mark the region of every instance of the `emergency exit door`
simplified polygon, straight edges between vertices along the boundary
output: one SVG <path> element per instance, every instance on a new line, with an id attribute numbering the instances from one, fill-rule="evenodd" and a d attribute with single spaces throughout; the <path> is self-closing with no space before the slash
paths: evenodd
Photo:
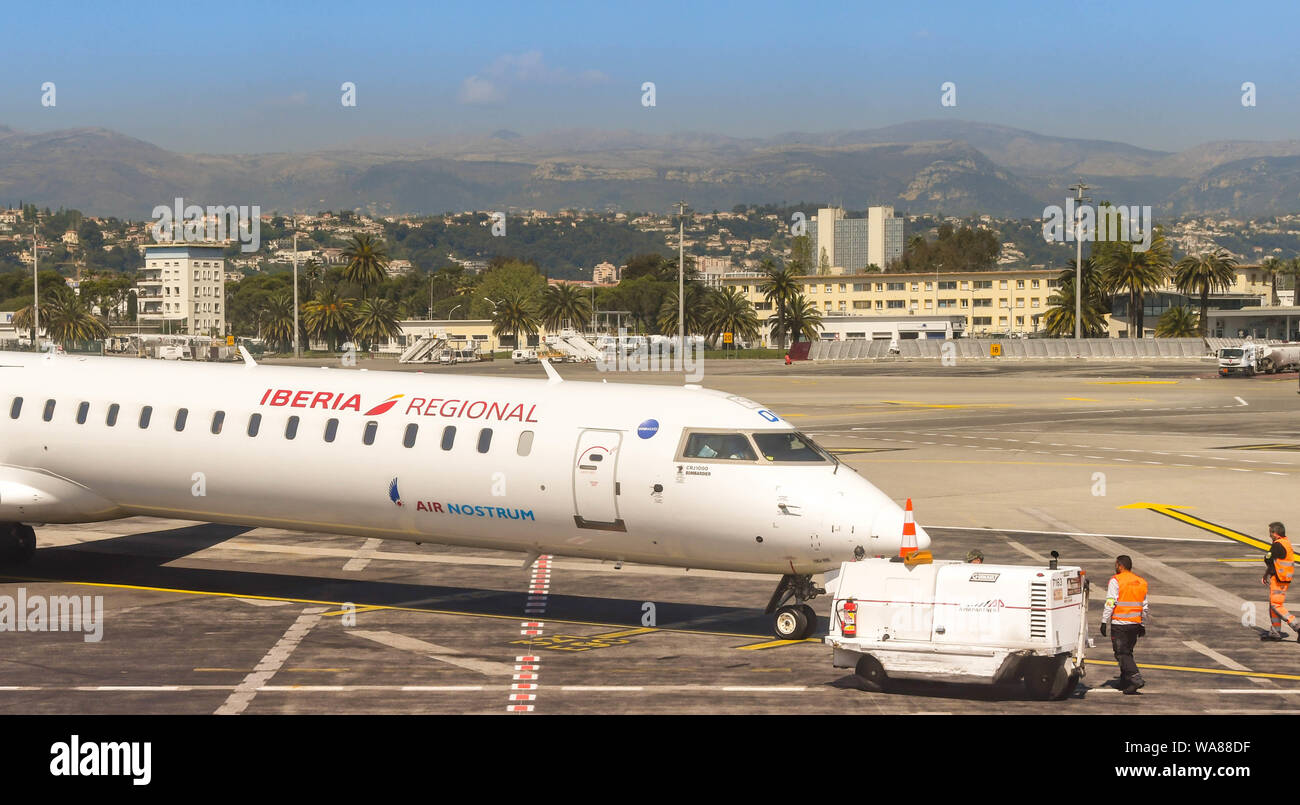
<path id="1" fill-rule="evenodd" d="M 619 486 L 617 468 L 622 435 L 619 431 L 588 429 L 579 434 L 574 460 L 573 481 L 576 525 L 581 528 L 618 531 L 627 531 L 618 513 Z"/>

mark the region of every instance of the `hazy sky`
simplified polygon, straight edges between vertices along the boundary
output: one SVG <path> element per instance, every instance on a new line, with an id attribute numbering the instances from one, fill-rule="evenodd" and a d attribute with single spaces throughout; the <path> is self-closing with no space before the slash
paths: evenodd
<path id="1" fill-rule="evenodd" d="M 1300 4 L 1164 2 L 1105 3 L 913 2 L 656 2 L 638 3 L 244 3 L 76 8 L 57 14 L 38 3 L 7 8 L 4 65 L 0 86 L 0 124 L 31 132 L 99 125 L 183 152 L 303 151 L 371 137 L 425 138 L 508 129 L 524 133 L 574 127 L 652 132 L 703 131 L 742 136 L 868 128 L 919 119 L 951 117 L 1022 127 L 1047 134 L 1116 140 L 1168 151 L 1215 139 L 1272 140 L 1300 137 L 1300 60 L 1295 40 Z M 957 107 L 940 106 L 940 85 L 951 80 L 957 87 Z M 1241 84 L 1257 84 L 1257 107 L 1243 108 Z M 343 81 L 357 86 L 355 109 L 340 104 Z M 55 82 L 57 106 L 42 107 L 42 83 Z M 643 107 L 641 85 L 656 83 L 656 106 Z"/>

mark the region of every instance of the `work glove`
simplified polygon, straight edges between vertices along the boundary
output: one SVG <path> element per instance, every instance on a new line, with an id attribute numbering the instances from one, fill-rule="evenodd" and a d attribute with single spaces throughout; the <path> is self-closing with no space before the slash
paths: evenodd
<path id="1" fill-rule="evenodd" d="M 1108 626 L 1106 623 L 1102 623 L 1100 627 L 1100 632 L 1103 637 L 1107 636 L 1107 632 Z"/>
<path id="2" fill-rule="evenodd" d="M 1139 637 L 1144 637 L 1146 633 L 1145 625 L 1139 625 L 1137 632 Z"/>

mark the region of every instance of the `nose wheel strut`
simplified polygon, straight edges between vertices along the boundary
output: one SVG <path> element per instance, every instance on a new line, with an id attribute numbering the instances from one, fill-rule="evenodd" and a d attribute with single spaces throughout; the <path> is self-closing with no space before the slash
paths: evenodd
<path id="1" fill-rule="evenodd" d="M 764 612 L 771 616 L 772 632 L 777 639 L 790 640 L 800 640 L 811 636 L 816 630 L 818 623 L 816 611 L 805 602 L 825 593 L 824 589 L 813 585 L 811 574 L 784 574 L 781 579 Z"/>

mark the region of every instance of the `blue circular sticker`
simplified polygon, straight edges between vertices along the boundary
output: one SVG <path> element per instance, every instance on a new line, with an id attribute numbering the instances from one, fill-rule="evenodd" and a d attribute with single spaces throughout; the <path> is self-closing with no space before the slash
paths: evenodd
<path id="1" fill-rule="evenodd" d="M 653 419 L 648 419 L 639 425 L 637 431 L 638 436 L 643 439 L 648 439 L 654 436 L 657 432 L 659 428 L 659 424 L 657 420 Z"/>
<path id="2" fill-rule="evenodd" d="M 770 411 L 764 409 L 757 412 L 763 418 L 771 422 L 778 422 L 780 421 L 779 417 Z"/>

